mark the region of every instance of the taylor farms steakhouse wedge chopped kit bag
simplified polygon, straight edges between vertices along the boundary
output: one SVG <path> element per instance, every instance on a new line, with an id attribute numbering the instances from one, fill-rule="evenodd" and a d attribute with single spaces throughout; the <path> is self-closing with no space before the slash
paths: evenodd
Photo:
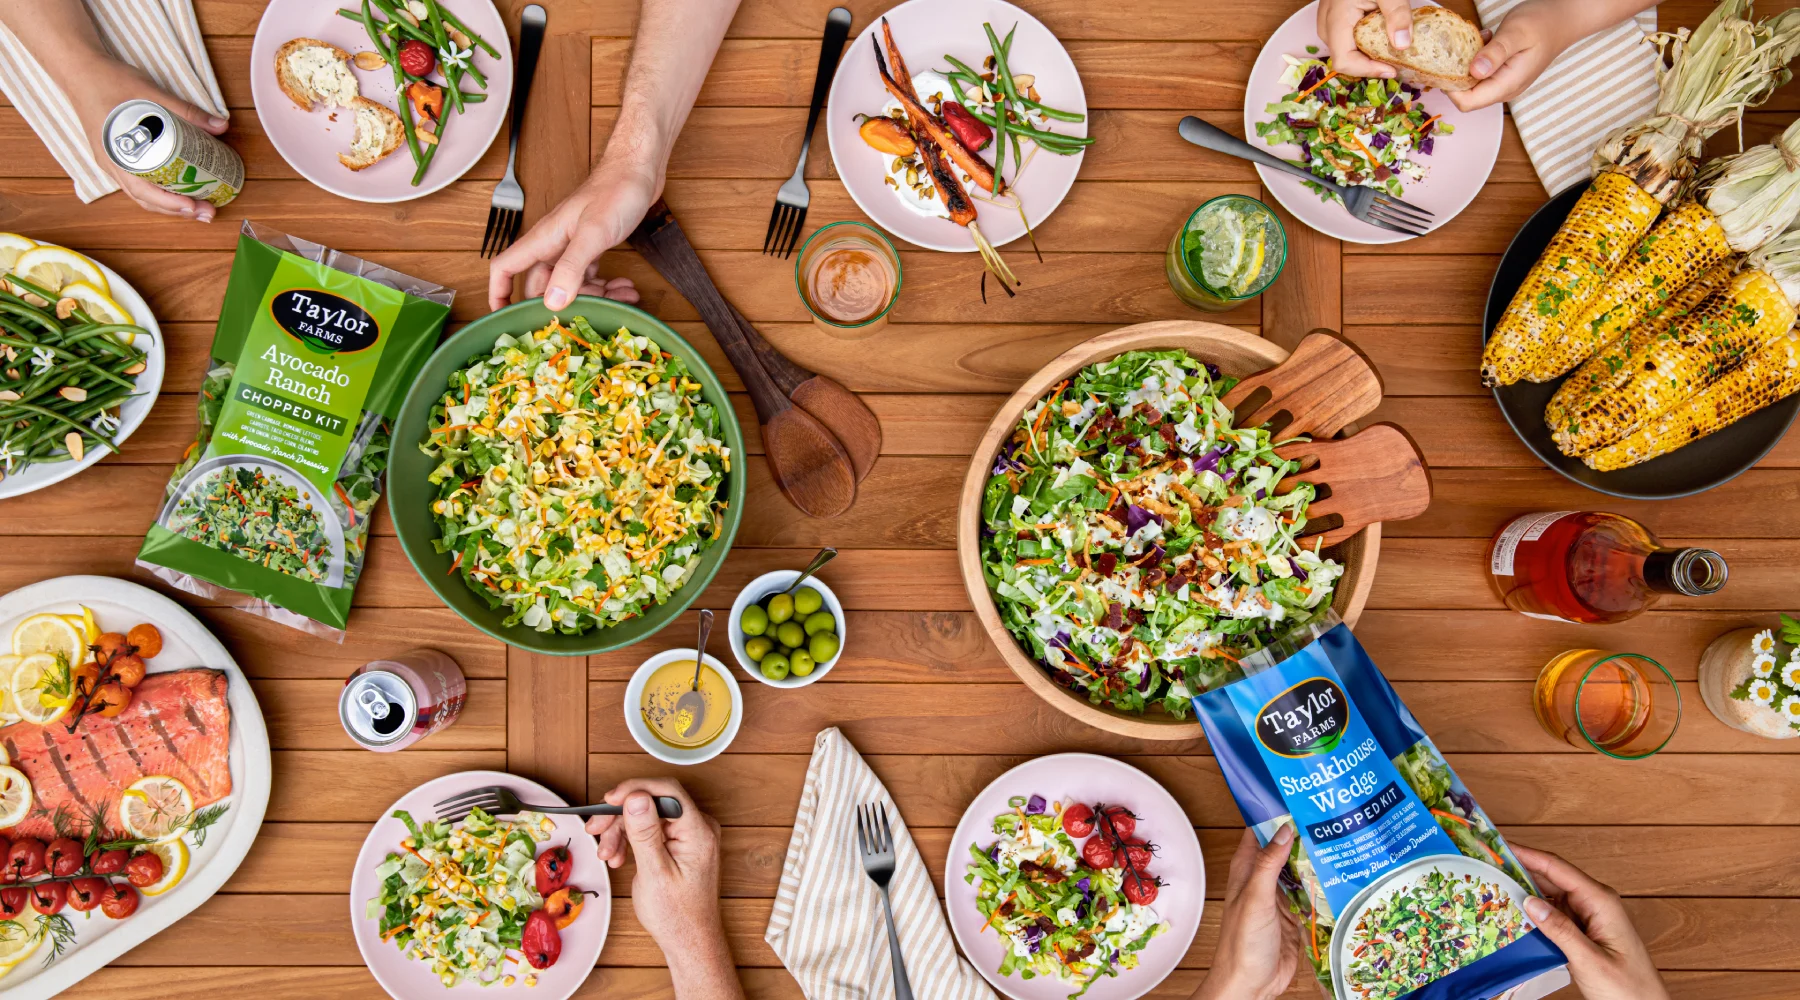
<path id="1" fill-rule="evenodd" d="M 169 480 L 163 506 L 138 556 L 138 564 L 183 590 L 217 599 L 305 630 L 342 639 L 388 461 L 391 423 L 406 393 L 434 348 L 449 314 L 454 291 L 246 221 L 237 248 L 198 402 L 199 432 Z"/>
<path id="2" fill-rule="evenodd" d="M 1245 659 L 1243 678 L 1194 698 L 1197 713 L 1245 820 L 1265 845 L 1284 824 L 1297 833 L 1281 883 L 1300 925 L 1301 949 L 1328 995 L 1339 1000 L 1531 1000 L 1568 984 L 1563 953 L 1523 914 L 1524 899 L 1538 891 L 1499 833 L 1349 630 L 1334 614 Z"/>

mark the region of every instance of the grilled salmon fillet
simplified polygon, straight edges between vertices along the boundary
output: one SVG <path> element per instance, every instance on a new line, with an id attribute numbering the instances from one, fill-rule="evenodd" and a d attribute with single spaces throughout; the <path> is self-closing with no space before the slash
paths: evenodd
<path id="1" fill-rule="evenodd" d="M 140 777 L 168 774 L 189 786 L 197 810 L 231 794 L 229 755 L 230 713 L 226 674 L 217 670 L 196 668 L 150 674 L 139 684 L 127 709 L 113 719 L 88 714 L 72 734 L 63 720 L 42 727 L 24 722 L 0 730 L 0 744 L 31 782 L 35 801 L 28 817 L 9 831 L 13 837 L 54 838 L 51 817 L 61 808 L 81 826 L 97 811 L 116 832 L 120 794 Z"/>

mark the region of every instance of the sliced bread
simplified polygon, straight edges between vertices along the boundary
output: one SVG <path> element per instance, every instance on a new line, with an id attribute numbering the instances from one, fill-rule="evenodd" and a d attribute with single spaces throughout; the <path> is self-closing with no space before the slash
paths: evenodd
<path id="1" fill-rule="evenodd" d="M 359 84 L 348 62 L 349 54 L 344 50 L 321 40 L 310 38 L 295 38 L 283 44 L 275 54 L 275 76 L 282 91 L 302 109 L 311 110 L 317 105 L 331 107 L 348 107 L 352 101 L 360 96 Z"/>
<path id="2" fill-rule="evenodd" d="M 1427 6 L 1413 9 L 1412 43 L 1404 50 L 1395 50 L 1391 44 L 1385 19 L 1379 11 L 1364 16 L 1354 27 L 1354 39 L 1358 48 L 1370 58 L 1396 66 L 1401 81 L 1423 88 L 1435 88 L 1446 91 L 1467 91 L 1479 83 L 1469 72 L 1469 66 L 1484 44 L 1478 27 L 1458 14 L 1443 7 Z"/>
<path id="3" fill-rule="evenodd" d="M 367 168 L 396 151 L 404 140 L 403 122 L 394 111 L 375 101 L 360 96 L 353 99 L 345 106 L 354 112 L 353 136 L 350 151 L 338 154 L 340 162 L 350 170 L 359 171 Z"/>

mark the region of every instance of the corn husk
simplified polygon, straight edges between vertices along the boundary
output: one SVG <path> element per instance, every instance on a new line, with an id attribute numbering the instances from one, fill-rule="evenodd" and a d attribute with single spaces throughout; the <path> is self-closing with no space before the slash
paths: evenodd
<path id="1" fill-rule="evenodd" d="M 1800 9 L 1785 11 L 1760 22 L 1751 22 L 1751 0 L 1722 0 L 1696 30 L 1657 34 L 1651 38 L 1669 64 L 1658 72 L 1660 98 L 1652 116 L 1617 129 L 1598 145 L 1593 159 L 1594 171 L 1619 170 L 1663 204 L 1667 204 L 1691 176 L 1706 139 L 1726 125 L 1739 125 L 1743 111 L 1761 103 L 1792 77 L 1787 65 L 1800 51 Z"/>
<path id="2" fill-rule="evenodd" d="M 1699 200 L 1715 216 L 1733 253 L 1747 253 L 1759 249 L 1787 229 L 1800 214 L 1800 119 L 1795 120 L 1773 143 L 1757 146 L 1741 153 L 1719 158 L 1702 169 L 1695 182 Z"/>
<path id="3" fill-rule="evenodd" d="M 1781 288 L 1790 303 L 1800 309 L 1800 228 L 1790 229 L 1750 254 L 1745 259 L 1745 268 L 1763 271 L 1771 276 Z"/>

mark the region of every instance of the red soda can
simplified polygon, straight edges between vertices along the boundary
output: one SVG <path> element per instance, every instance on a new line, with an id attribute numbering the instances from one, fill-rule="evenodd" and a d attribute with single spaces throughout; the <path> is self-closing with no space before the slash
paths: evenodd
<path id="1" fill-rule="evenodd" d="M 436 650 L 422 649 L 363 665 L 348 678 L 339 698 L 340 721 L 353 740 L 363 747 L 380 753 L 400 750 L 455 722 L 464 707 L 467 691 L 465 676 L 452 658 Z"/>

